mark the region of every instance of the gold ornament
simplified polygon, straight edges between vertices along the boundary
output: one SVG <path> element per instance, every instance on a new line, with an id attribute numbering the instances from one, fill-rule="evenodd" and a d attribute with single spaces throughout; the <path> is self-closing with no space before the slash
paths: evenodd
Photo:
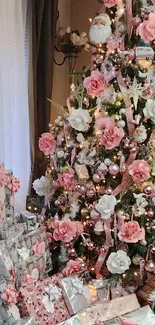
<path id="1" fill-rule="evenodd" d="M 137 254 L 133 256 L 132 260 L 133 264 L 137 266 L 140 265 L 141 257 L 141 256 Z"/>

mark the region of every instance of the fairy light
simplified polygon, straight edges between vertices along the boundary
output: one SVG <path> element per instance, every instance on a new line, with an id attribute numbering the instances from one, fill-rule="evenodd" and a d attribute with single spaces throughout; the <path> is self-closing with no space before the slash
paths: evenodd
<path id="1" fill-rule="evenodd" d="M 89 22 L 92 23 L 93 19 L 91 18 L 89 18 Z"/>
<path id="2" fill-rule="evenodd" d="M 37 211 L 37 207 L 34 207 L 34 210 Z"/>
<path id="3" fill-rule="evenodd" d="M 33 208 L 30 206 L 28 206 L 28 210 L 31 210 Z"/>
<path id="4" fill-rule="evenodd" d="M 126 274 L 125 273 L 121 275 L 123 276 L 121 277 L 126 278 Z"/>
<path id="5" fill-rule="evenodd" d="M 71 91 L 74 92 L 75 90 L 75 84 L 73 82 L 70 87 Z"/>

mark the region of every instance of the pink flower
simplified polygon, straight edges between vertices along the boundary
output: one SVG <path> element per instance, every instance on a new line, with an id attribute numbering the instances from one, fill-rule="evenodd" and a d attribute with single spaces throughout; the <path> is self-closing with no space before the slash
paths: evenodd
<path id="1" fill-rule="evenodd" d="M 4 291 L 1 295 L 1 298 L 6 301 L 9 305 L 13 305 L 17 303 L 18 294 L 16 289 L 9 285 Z"/>
<path id="2" fill-rule="evenodd" d="M 12 177 L 11 183 L 8 185 L 8 188 L 13 192 L 11 193 L 15 193 L 19 191 L 18 190 L 20 187 L 20 182 L 16 177 Z"/>
<path id="3" fill-rule="evenodd" d="M 129 243 L 135 243 L 145 238 L 145 232 L 144 228 L 140 228 L 139 223 L 136 221 L 131 221 L 127 222 L 124 222 L 122 225 L 118 234 L 119 239 L 124 242 Z"/>
<path id="4" fill-rule="evenodd" d="M 144 42 L 149 43 L 155 39 L 155 13 L 150 13 L 148 19 L 143 21 L 138 27 L 137 30 L 137 35 L 140 35 L 141 38 Z"/>
<path id="5" fill-rule="evenodd" d="M 81 222 L 77 221 L 76 220 L 76 225 L 77 229 L 76 236 L 79 237 L 83 232 L 83 224 Z"/>
<path id="6" fill-rule="evenodd" d="M 117 0 L 104 0 L 104 3 L 105 7 L 110 8 L 116 5 L 117 4 Z"/>
<path id="7" fill-rule="evenodd" d="M 66 218 L 62 220 L 55 220 L 54 225 L 54 231 L 53 236 L 54 240 L 58 241 L 61 240 L 63 242 L 67 243 L 73 240 L 74 236 L 76 236 L 77 232 L 77 227 L 76 222 L 72 222 L 69 218 Z"/>
<path id="8" fill-rule="evenodd" d="M 83 84 L 84 88 L 88 89 L 87 90 L 88 95 L 93 96 L 100 96 L 102 95 L 104 91 L 107 87 L 104 77 L 104 75 L 97 70 L 91 72 L 91 76 L 88 77 L 84 79 Z"/>
<path id="9" fill-rule="evenodd" d="M 99 130 L 99 129 L 103 131 L 103 129 L 108 128 L 109 128 L 115 125 L 114 121 L 110 118 L 108 117 L 102 117 L 97 119 L 96 120 L 95 125 L 95 129 L 98 130 Z"/>
<path id="10" fill-rule="evenodd" d="M 64 173 L 63 176 L 64 185 L 67 190 L 73 190 L 77 182 L 76 181 L 74 178 L 74 174 L 75 174 L 74 170 L 72 168 L 68 168 L 70 169 Z"/>
<path id="11" fill-rule="evenodd" d="M 108 127 L 110 128 L 105 128 L 104 132 L 103 133 L 100 138 L 100 141 L 103 146 L 108 150 L 110 150 L 114 148 L 119 145 L 120 142 L 124 136 L 124 130 L 122 128 L 118 128 L 118 127 L 114 125 L 115 126 Z"/>
<path id="12" fill-rule="evenodd" d="M 135 183 L 139 183 L 148 180 L 150 177 L 151 166 L 145 161 L 143 160 L 136 160 L 128 167 L 128 171 L 130 175 L 131 175 L 134 182 Z"/>
<path id="13" fill-rule="evenodd" d="M 70 260 L 67 264 L 65 268 L 63 270 L 63 274 L 64 276 L 68 276 L 72 275 L 81 271 L 81 261 L 78 261 Z"/>
<path id="14" fill-rule="evenodd" d="M 39 140 L 39 147 L 40 151 L 42 151 L 45 155 L 49 155 L 53 154 L 54 151 L 56 147 L 56 142 L 52 135 L 52 134 L 47 132 L 42 134 L 40 139 Z"/>
<path id="15" fill-rule="evenodd" d="M 7 184 L 8 180 L 8 174 L 6 170 L 4 169 L 3 165 L 0 165 L 0 187 L 5 186 Z"/>
<path id="16" fill-rule="evenodd" d="M 151 0 L 154 5 L 155 5 L 155 0 Z"/>

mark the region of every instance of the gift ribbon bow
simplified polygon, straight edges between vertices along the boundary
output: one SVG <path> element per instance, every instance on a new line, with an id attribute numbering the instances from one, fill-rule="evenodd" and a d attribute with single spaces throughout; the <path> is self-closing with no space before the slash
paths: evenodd
<path id="1" fill-rule="evenodd" d="M 69 280 L 71 281 L 70 282 L 72 286 L 72 293 L 73 295 L 80 294 L 84 296 L 87 300 L 91 300 L 91 292 L 89 288 L 83 284 L 83 282 L 81 281 L 77 278 L 78 279 L 74 278 Z"/>
<path id="2" fill-rule="evenodd" d="M 8 288 L 6 288 L 4 292 L 1 294 L 1 298 L 9 304 L 10 306 L 16 304 L 17 302 L 18 294 L 16 290 L 17 289 L 12 288 L 14 287 L 8 286 Z"/>
<path id="3" fill-rule="evenodd" d="M 126 318 L 122 320 L 122 324 L 120 325 L 139 325 L 137 324 L 131 320 Z"/>
<path id="4" fill-rule="evenodd" d="M 38 241 L 33 245 L 33 249 L 34 255 L 38 254 L 42 254 L 45 253 L 45 242 L 44 241 L 38 242 Z"/>
<path id="5" fill-rule="evenodd" d="M 58 300 L 61 296 L 61 293 L 58 287 L 54 285 L 49 285 L 49 286 L 45 288 L 45 293 L 47 294 L 43 297 L 42 302 L 44 306 L 47 311 L 48 312 L 52 312 L 50 313 L 54 312 L 54 302 Z"/>

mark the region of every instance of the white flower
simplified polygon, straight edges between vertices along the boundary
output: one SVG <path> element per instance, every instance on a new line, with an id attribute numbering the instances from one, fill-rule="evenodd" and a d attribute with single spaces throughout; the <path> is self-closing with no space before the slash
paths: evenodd
<path id="1" fill-rule="evenodd" d="M 107 194 L 103 195 L 100 199 L 98 203 L 95 207 L 96 210 L 101 213 L 101 218 L 104 219 L 109 219 L 114 212 L 115 206 L 117 202 L 115 196 L 111 195 L 105 195 Z"/>
<path id="2" fill-rule="evenodd" d="M 119 250 L 115 253 L 116 252 L 111 253 L 108 259 L 106 264 L 109 271 L 113 274 L 121 274 L 125 272 L 129 267 L 131 263 L 131 261 L 126 252 L 121 250 Z"/>
<path id="3" fill-rule="evenodd" d="M 138 143 L 142 143 L 147 139 L 147 135 L 146 128 L 142 125 L 138 127 L 137 127 L 134 132 L 133 137 L 134 140 Z"/>
<path id="4" fill-rule="evenodd" d="M 51 191 L 51 184 L 50 180 L 46 177 L 42 176 L 41 178 L 34 181 L 33 183 L 33 187 L 36 192 L 39 196 L 46 196 L 50 195 Z"/>
<path id="5" fill-rule="evenodd" d="M 68 119 L 71 126 L 76 130 L 82 132 L 87 131 L 89 129 L 89 125 L 92 121 L 92 119 L 88 111 L 81 109 L 83 108 L 79 108 L 77 109 L 73 109 L 70 113 L 70 115 Z"/>
<path id="6" fill-rule="evenodd" d="M 76 138 L 79 143 L 80 141 L 80 143 L 84 141 L 84 137 L 82 133 L 79 133 Z"/>
<path id="7" fill-rule="evenodd" d="M 57 157 L 59 158 L 63 158 L 65 153 L 64 152 L 63 150 L 59 150 L 57 153 Z"/>
<path id="8" fill-rule="evenodd" d="M 79 164 L 82 164 L 92 166 L 95 164 L 96 152 L 96 150 L 94 149 L 91 151 L 88 150 L 88 148 L 84 148 L 86 149 L 81 150 L 78 155 L 77 157 L 79 162 L 81 163 Z"/>
<path id="9" fill-rule="evenodd" d="M 148 204 L 148 203 L 146 199 L 145 200 L 144 195 L 146 194 L 142 193 L 139 194 L 133 193 L 134 198 L 136 199 L 136 203 L 137 207 L 142 206 L 144 209 Z"/>
<path id="10" fill-rule="evenodd" d="M 154 124 L 155 122 L 155 100 L 151 99 L 148 99 L 146 103 L 146 105 L 144 109 L 143 110 L 144 116 L 151 119 Z"/>

